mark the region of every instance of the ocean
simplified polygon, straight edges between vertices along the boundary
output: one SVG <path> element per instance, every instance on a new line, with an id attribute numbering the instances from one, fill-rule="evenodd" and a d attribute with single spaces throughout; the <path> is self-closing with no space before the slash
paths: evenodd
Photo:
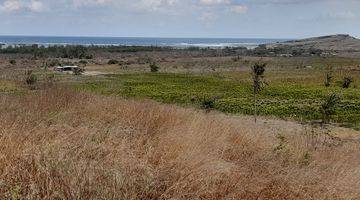
<path id="1" fill-rule="evenodd" d="M 263 44 L 286 41 L 290 39 L 266 39 L 244 38 L 157 38 L 135 37 L 66 37 L 44 36 L 0 36 L 0 43 L 4 47 L 11 45 L 29 45 L 36 44 L 45 46 L 56 45 L 113 45 L 136 46 L 167 46 L 183 48 L 188 47 L 206 47 L 213 48 L 236 47 L 241 47 L 254 48 L 261 44 Z"/>

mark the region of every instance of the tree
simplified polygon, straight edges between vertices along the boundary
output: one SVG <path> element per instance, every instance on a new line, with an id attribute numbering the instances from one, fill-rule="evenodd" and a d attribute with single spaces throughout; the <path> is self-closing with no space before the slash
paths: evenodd
<path id="1" fill-rule="evenodd" d="M 263 80 L 265 71 L 266 63 L 254 63 L 256 64 L 252 67 L 253 85 L 254 103 L 254 114 L 255 124 L 257 121 L 257 94 L 259 93 L 264 82 Z"/>

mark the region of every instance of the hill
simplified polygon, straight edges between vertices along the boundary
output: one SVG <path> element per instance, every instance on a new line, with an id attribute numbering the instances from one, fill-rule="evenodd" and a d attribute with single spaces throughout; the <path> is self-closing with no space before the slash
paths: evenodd
<path id="1" fill-rule="evenodd" d="M 340 52 L 347 51 L 349 52 L 360 51 L 360 39 L 358 39 L 349 35 L 343 34 L 339 34 L 337 35 L 333 35 L 303 39 L 299 40 L 294 40 L 281 43 L 267 44 L 266 47 L 269 48 L 281 48 L 285 47 L 302 49 L 306 50 L 311 49 L 315 49 L 327 51 L 338 51 Z"/>

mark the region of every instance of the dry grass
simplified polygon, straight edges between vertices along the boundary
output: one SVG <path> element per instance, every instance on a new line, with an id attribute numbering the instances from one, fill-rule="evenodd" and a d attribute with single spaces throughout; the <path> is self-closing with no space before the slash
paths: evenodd
<path id="1" fill-rule="evenodd" d="M 44 91 L 22 97 L 0 95 L 0 198 L 29 199 L 360 199 L 360 143 L 355 139 L 340 142 L 323 135 L 305 134 L 302 126 L 290 122 L 272 121 L 254 126 L 250 118 L 243 117 L 235 118 L 216 113 L 207 114 L 197 111 L 145 101 L 141 102 L 76 93 L 59 88 L 51 91 Z"/>

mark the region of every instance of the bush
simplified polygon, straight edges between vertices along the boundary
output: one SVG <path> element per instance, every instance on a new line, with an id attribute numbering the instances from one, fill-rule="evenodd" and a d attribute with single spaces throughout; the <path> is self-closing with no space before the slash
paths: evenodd
<path id="1" fill-rule="evenodd" d="M 79 64 L 82 64 L 85 65 L 89 63 L 85 60 L 81 60 L 80 59 Z"/>
<path id="2" fill-rule="evenodd" d="M 340 103 L 341 98 L 339 94 L 333 93 L 329 95 L 325 98 L 325 99 L 321 106 L 321 110 L 323 118 L 323 123 L 329 123 L 332 116 L 333 115 L 334 115 L 336 110 L 336 106 Z"/>
<path id="3" fill-rule="evenodd" d="M 331 73 L 329 71 L 326 75 L 325 84 L 324 82 L 325 87 L 329 87 L 331 84 L 332 79 L 333 77 Z"/>
<path id="4" fill-rule="evenodd" d="M 118 65 L 122 66 L 128 64 L 126 62 L 121 60 L 121 61 L 118 62 Z"/>
<path id="5" fill-rule="evenodd" d="M 73 71 L 74 75 L 80 75 L 85 71 L 81 68 L 74 68 Z"/>
<path id="6" fill-rule="evenodd" d="M 111 65 L 117 64 L 120 62 L 114 59 L 112 59 L 108 61 L 108 64 Z"/>
<path id="7" fill-rule="evenodd" d="M 48 68 L 49 67 L 61 66 L 61 62 L 57 59 L 52 59 L 54 60 L 50 60 L 47 64 Z"/>
<path id="8" fill-rule="evenodd" d="M 214 109 L 215 103 L 215 99 L 204 99 L 201 103 L 201 108 L 206 110 L 208 111 L 212 109 Z"/>
<path id="9" fill-rule="evenodd" d="M 25 81 L 27 85 L 32 86 L 37 82 L 37 77 L 33 72 L 32 70 L 27 70 L 25 73 Z"/>
<path id="10" fill-rule="evenodd" d="M 348 89 L 353 81 L 353 78 L 351 77 L 345 77 L 343 81 L 343 83 L 342 87 L 346 89 L 347 87 Z"/>
<path id="11" fill-rule="evenodd" d="M 151 62 L 150 67 L 151 72 L 158 72 L 159 71 L 159 67 L 155 64 L 157 63 L 152 63 Z"/>
<path id="12" fill-rule="evenodd" d="M 137 59 L 137 63 L 140 64 L 149 64 L 150 62 L 150 64 L 154 62 L 153 59 L 152 59 L 148 57 L 138 57 Z"/>
<path id="13" fill-rule="evenodd" d="M 93 59 L 93 55 L 87 55 L 86 54 L 85 59 Z"/>
<path id="14" fill-rule="evenodd" d="M 13 60 L 13 59 L 9 61 L 10 64 L 15 65 L 16 64 L 16 60 Z"/>

